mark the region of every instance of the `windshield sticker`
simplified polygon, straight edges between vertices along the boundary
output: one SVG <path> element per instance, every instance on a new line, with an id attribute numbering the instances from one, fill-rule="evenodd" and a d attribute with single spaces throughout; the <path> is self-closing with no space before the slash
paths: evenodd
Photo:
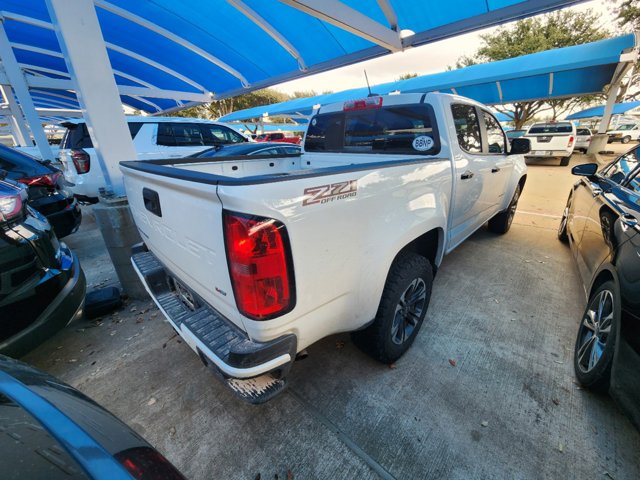
<path id="1" fill-rule="evenodd" d="M 418 151 L 427 151 L 433 148 L 434 144 L 433 139 L 429 136 L 422 135 L 415 138 L 412 144 L 413 148 Z"/>
<path id="2" fill-rule="evenodd" d="M 307 188 L 304 191 L 304 198 L 301 206 L 306 206 L 316 204 L 324 204 L 338 200 L 346 199 L 357 195 L 357 179 L 320 186 Z"/>

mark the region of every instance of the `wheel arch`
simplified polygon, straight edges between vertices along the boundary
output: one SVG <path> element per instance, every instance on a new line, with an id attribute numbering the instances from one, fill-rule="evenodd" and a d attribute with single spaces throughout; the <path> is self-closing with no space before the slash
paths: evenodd
<path id="1" fill-rule="evenodd" d="M 444 236 L 444 230 L 438 227 L 430 230 L 419 236 L 400 249 L 393 259 L 392 264 L 395 262 L 398 257 L 407 252 L 413 252 L 426 258 L 432 265 L 435 274 L 443 256 Z"/>
<path id="2" fill-rule="evenodd" d="M 619 285 L 617 274 L 615 268 L 608 262 L 601 266 L 596 274 L 595 274 L 590 287 L 587 295 L 587 299 L 591 298 L 593 294 L 601 285 L 610 280 L 614 282 L 618 287 Z"/>

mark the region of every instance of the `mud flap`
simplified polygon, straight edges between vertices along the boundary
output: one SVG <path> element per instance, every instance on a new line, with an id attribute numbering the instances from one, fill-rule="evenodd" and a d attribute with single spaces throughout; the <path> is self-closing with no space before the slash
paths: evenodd
<path id="1" fill-rule="evenodd" d="M 286 378 L 276 378 L 273 374 L 270 373 L 249 379 L 226 378 L 224 380 L 228 387 L 240 398 L 252 404 L 259 404 L 267 402 L 280 393 L 286 388 L 287 384 Z"/>

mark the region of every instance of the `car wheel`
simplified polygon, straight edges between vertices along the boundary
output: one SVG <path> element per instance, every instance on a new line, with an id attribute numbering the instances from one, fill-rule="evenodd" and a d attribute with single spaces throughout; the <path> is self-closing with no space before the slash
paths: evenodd
<path id="1" fill-rule="evenodd" d="M 522 189 L 521 185 L 517 185 L 514 195 L 507 209 L 497 214 L 488 221 L 488 228 L 491 232 L 499 234 L 504 234 L 508 232 L 510 228 L 517 209 L 517 205 Z"/>
<path id="2" fill-rule="evenodd" d="M 622 143 L 625 144 L 629 143 L 631 139 L 631 137 L 629 136 L 624 136 L 621 140 Z"/>
<path id="3" fill-rule="evenodd" d="M 562 157 L 560 162 L 560 166 L 568 166 L 570 162 L 571 156 L 572 155 L 568 155 L 570 156 Z"/>
<path id="4" fill-rule="evenodd" d="M 567 226 L 569 210 L 569 205 L 570 199 L 569 199 L 563 213 L 559 226 L 557 235 L 559 240 L 564 243 L 568 243 L 568 237 Z"/>
<path id="5" fill-rule="evenodd" d="M 377 360 L 384 363 L 391 363 L 399 359 L 409 348 L 417 336 L 425 317 L 430 300 L 433 278 L 433 270 L 431 264 L 426 258 L 414 253 L 405 253 L 395 260 L 389 272 L 376 316 L 372 324 L 365 329 L 352 333 L 353 341 L 359 348 Z"/>
<path id="6" fill-rule="evenodd" d="M 609 386 L 612 362 L 614 354 L 617 329 L 621 312 L 617 287 L 613 281 L 607 281 L 597 289 L 590 299 L 580 324 L 574 351 L 574 368 L 577 379 L 583 385 L 593 390 L 606 391 Z"/>

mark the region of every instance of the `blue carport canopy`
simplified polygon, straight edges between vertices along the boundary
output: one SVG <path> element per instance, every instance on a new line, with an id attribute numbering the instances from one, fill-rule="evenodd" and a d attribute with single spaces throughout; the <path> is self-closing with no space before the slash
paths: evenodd
<path id="1" fill-rule="evenodd" d="M 610 82 L 621 58 L 622 53 L 635 47 L 635 36 L 631 34 L 581 45 L 551 50 L 495 62 L 470 66 L 465 68 L 373 86 L 372 91 L 378 94 L 428 92 L 436 91 L 459 94 L 489 105 L 516 102 L 558 98 L 602 92 L 604 87 Z M 270 116 L 287 115 L 311 115 L 314 106 L 368 96 L 368 88 L 357 88 L 333 94 L 327 94 L 234 112 L 220 119 L 224 121 L 234 121 L 262 117 L 265 113 Z"/>
<path id="2" fill-rule="evenodd" d="M 425 3 L 412 0 L 203 0 L 94 0 L 100 26 L 123 103 L 145 112 L 156 113 L 196 103 L 233 96 L 313 73 L 324 71 L 461 34 L 575 4 L 581 0 L 455 0 Z M 4 28 L 14 53 L 26 76 L 38 107 L 78 106 L 76 98 L 57 98 L 51 94 L 71 90 L 72 81 L 45 0 L 3 0 L 0 7 Z"/>
<path id="3" fill-rule="evenodd" d="M 567 120 L 572 120 L 594 118 L 603 117 L 605 106 L 595 106 L 572 114 L 566 117 Z M 621 115 L 629 113 L 640 106 L 640 101 L 634 101 L 632 102 L 618 103 L 614 105 L 612 115 Z"/>

